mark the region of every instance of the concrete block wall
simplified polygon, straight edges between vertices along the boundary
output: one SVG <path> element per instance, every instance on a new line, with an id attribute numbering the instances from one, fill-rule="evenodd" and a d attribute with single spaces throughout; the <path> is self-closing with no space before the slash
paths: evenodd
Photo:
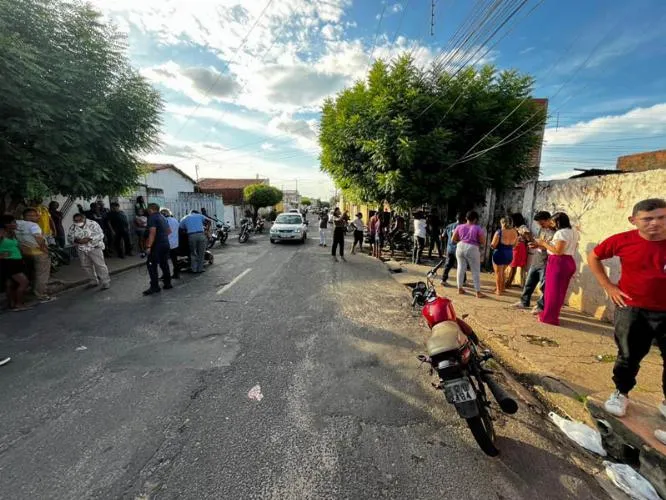
<path id="1" fill-rule="evenodd" d="M 576 254 L 577 272 L 569 288 L 568 305 L 601 319 L 612 320 L 614 306 L 597 283 L 586 263 L 586 256 L 597 244 L 612 234 L 633 229 L 628 220 L 635 202 L 652 197 L 666 197 L 666 169 L 621 174 L 544 182 L 530 183 L 520 189 L 522 196 L 515 189 L 497 197 L 495 213 L 512 211 L 521 206 L 523 215 L 531 219 L 535 211 L 542 210 L 566 212 L 580 235 L 580 243 Z M 613 281 L 619 279 L 620 271 L 619 260 L 613 259 L 605 263 Z"/>

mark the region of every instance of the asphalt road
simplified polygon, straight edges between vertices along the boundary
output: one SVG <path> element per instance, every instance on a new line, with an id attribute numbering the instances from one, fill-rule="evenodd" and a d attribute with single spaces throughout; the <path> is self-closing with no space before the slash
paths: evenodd
<path id="1" fill-rule="evenodd" d="M 384 266 L 366 256 L 351 256 L 347 263 L 337 263 L 311 239 L 306 245 L 270 245 L 266 236 L 259 236 L 243 247 L 233 240 L 217 254 L 215 265 L 201 276 L 186 275 L 174 288 L 157 296 L 141 297 L 148 281 L 144 267 L 115 276 L 109 292 L 74 290 L 28 313 L 0 315 L 0 351 L 12 354 L 14 362 L 0 369 L 0 497 L 11 499 L 151 498 L 180 499 L 273 499 L 344 498 L 445 499 L 604 498 L 594 479 L 572 464 L 577 453 L 529 408 L 496 423 L 502 455 L 491 460 L 480 452 L 463 422 L 430 385 L 431 378 L 415 359 L 421 348 L 424 329 L 410 311 L 408 293 L 389 276 Z M 257 401 L 247 395 L 258 384 L 264 399 Z"/>

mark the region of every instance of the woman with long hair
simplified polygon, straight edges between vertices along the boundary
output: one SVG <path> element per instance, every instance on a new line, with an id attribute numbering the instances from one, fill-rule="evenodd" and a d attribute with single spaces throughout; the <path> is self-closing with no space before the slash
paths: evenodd
<path id="1" fill-rule="evenodd" d="M 478 225 L 479 217 L 478 212 L 471 211 L 466 214 L 466 223 L 456 227 L 452 239 L 456 244 L 456 256 L 458 265 L 457 270 L 457 279 L 458 293 L 462 295 L 466 293 L 463 287 L 466 271 L 469 266 L 472 273 L 477 298 L 481 298 L 485 295 L 481 292 L 480 275 L 480 268 L 481 264 L 480 247 L 486 244 L 486 236 L 484 230 Z"/>
<path id="2" fill-rule="evenodd" d="M 559 325 L 559 315 L 565 301 L 569 283 L 576 270 L 576 264 L 573 257 L 577 248 L 579 237 L 576 231 L 572 228 L 569 217 L 564 212 L 558 212 L 552 216 L 551 221 L 556 231 L 551 242 L 543 240 L 536 240 L 535 245 L 546 250 L 548 254 L 546 270 L 544 310 L 539 314 L 539 320 L 544 323 L 555 325 Z"/>
<path id="3" fill-rule="evenodd" d="M 523 287 L 525 282 L 526 270 L 528 255 L 527 241 L 530 235 L 530 231 L 522 214 L 518 213 L 513 213 L 510 217 L 518 235 L 518 240 L 513 249 L 513 257 L 509 267 L 509 273 L 506 279 L 505 287 L 508 288 L 512 287 L 518 268 L 520 268 L 520 286 Z"/>
<path id="4" fill-rule="evenodd" d="M 518 241 L 518 233 L 513 227 L 513 221 L 511 217 L 505 216 L 500 221 L 500 229 L 495 233 L 490 247 L 493 249 L 492 258 L 496 284 L 495 295 L 502 295 L 505 290 L 505 272 L 506 266 L 512 262 L 514 253 L 514 248 Z"/>

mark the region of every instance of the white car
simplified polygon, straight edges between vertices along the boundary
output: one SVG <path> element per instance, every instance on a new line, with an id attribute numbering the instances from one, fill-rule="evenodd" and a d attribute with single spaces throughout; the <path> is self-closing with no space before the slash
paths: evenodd
<path id="1" fill-rule="evenodd" d="M 278 215 L 270 230 L 270 239 L 271 243 L 275 243 L 279 241 L 285 241 L 285 240 L 305 242 L 307 238 L 307 225 L 301 215 L 297 213 L 283 213 Z"/>

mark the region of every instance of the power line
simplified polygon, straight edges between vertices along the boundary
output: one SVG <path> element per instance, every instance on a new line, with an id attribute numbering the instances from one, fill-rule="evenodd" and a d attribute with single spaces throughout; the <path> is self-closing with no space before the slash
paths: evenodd
<path id="1" fill-rule="evenodd" d="M 236 54 L 240 53 L 240 52 L 247 42 L 251 34 L 274 0 L 268 0 L 265 6 L 248 31 L 242 40 L 239 46 L 235 50 Z M 188 115 L 185 121 L 174 137 L 179 136 L 191 119 L 201 107 L 201 103 L 200 101 L 190 115 Z M 204 93 L 205 96 L 208 96 L 212 90 L 219 82 L 222 76 L 222 72 L 220 72 L 215 79 Z M 227 68 L 229 68 L 231 63 L 227 63 Z M 237 62 L 235 58 L 233 62 Z"/>

